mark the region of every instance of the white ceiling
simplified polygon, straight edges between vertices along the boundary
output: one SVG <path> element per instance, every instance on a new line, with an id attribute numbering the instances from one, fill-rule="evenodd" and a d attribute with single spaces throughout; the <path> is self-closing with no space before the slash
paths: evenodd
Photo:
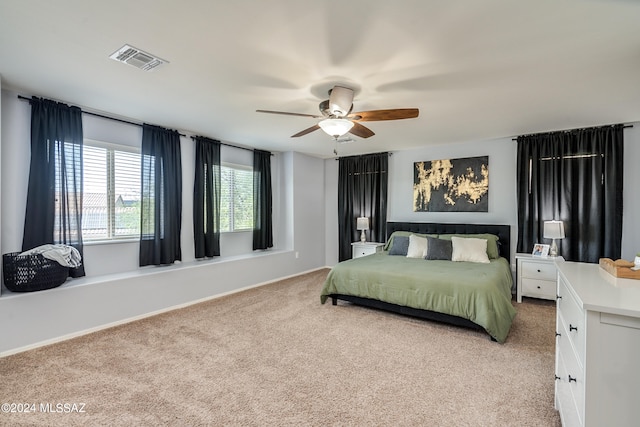
<path id="1" fill-rule="evenodd" d="M 337 82 L 356 88 L 354 111 L 395 108 L 420 108 L 419 119 L 365 123 L 377 135 L 337 147 L 340 155 L 407 149 L 418 146 L 484 140 L 530 133 L 640 120 L 640 1 L 590 0 L 409 0 L 385 1 L 361 0 L 230 0 L 111 0 L 107 1 L 65 0 L 1 0 L 0 5 L 0 74 L 3 86 L 26 96 L 43 96 L 112 115 L 155 124 L 240 145 L 276 151 L 297 151 L 320 157 L 332 157 L 335 144 L 322 130 L 294 140 L 289 136 L 316 123 L 316 119 L 255 113 L 259 109 L 318 114 L 318 103 L 328 97 L 325 92 Z M 109 55 L 127 43 L 171 62 L 151 73 L 109 59 Z"/>

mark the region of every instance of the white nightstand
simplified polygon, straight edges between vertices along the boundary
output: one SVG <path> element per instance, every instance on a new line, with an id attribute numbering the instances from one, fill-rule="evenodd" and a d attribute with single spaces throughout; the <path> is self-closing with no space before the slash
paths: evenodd
<path id="1" fill-rule="evenodd" d="M 352 258 L 357 258 L 377 253 L 377 252 L 381 252 L 384 245 L 383 243 L 373 242 L 355 242 L 351 244 L 352 246 Z"/>
<path id="2" fill-rule="evenodd" d="M 516 253 L 517 271 L 517 285 L 516 292 L 517 302 L 521 304 L 523 296 L 552 300 L 556 300 L 557 269 L 556 271 L 555 261 L 564 261 L 563 257 L 542 257 L 534 256 L 530 254 Z"/>

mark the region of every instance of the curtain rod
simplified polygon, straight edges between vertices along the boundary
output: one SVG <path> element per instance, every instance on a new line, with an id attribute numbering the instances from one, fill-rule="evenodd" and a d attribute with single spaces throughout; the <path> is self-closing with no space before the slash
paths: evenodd
<path id="1" fill-rule="evenodd" d="M 136 126 L 142 127 L 142 124 L 126 120 L 108 116 L 100 114 L 87 111 L 81 110 L 83 114 L 86 114 L 115 121 Z M 221 145 L 223 145 L 239 149 L 250 150 L 248 151 L 253 151 L 253 149 L 220 142 Z M 31 99 L 30 98 L 19 95 L 18 94 L 18 98 L 22 100 L 29 101 L 30 103 Z M 179 136 L 186 137 L 187 135 L 180 133 L 179 132 Z M 191 136 L 192 141 L 196 137 Z"/>
<path id="2" fill-rule="evenodd" d="M 334 158 L 334 160 L 338 161 L 342 158 L 351 157 L 359 157 L 366 156 L 370 154 L 378 154 L 379 153 L 369 153 L 369 154 L 355 155 L 350 156 L 346 156 L 338 157 Z M 387 153 L 389 157 L 393 155 L 393 152 L 387 152 Z"/>
<path id="3" fill-rule="evenodd" d="M 546 132 L 538 133 L 539 134 L 549 133 L 562 132 L 569 132 L 578 130 L 595 129 L 607 127 L 612 126 L 616 126 L 614 125 L 606 125 L 602 126 L 593 127 L 585 128 L 580 128 L 572 129 L 557 131 Z M 633 125 L 623 125 L 622 128 L 633 128 Z M 517 141 L 517 138 L 512 138 L 512 141 Z M 527 134 L 530 135 L 537 135 L 535 134 Z"/>
<path id="4" fill-rule="evenodd" d="M 254 151 L 254 149 L 246 147 L 239 146 L 226 143 L 213 139 L 222 145 L 231 147 L 250 151 Z M 198 137 L 196 136 L 191 136 L 190 138 L 193 140 L 194 140 Z M 271 156 L 274 156 L 273 152 L 272 154 L 271 152 Z M 265 151 L 269 151 L 267 150 L 262 150 Z"/>
<path id="5" fill-rule="evenodd" d="M 141 127 L 143 126 L 142 124 L 126 120 L 108 116 L 97 113 L 94 113 L 89 111 L 85 111 L 81 109 L 82 114 L 85 114 L 93 116 L 123 123 Z M 30 98 L 19 95 L 18 94 L 18 98 L 26 101 L 31 102 Z M 179 133 L 180 136 L 186 137 L 186 135 Z"/>

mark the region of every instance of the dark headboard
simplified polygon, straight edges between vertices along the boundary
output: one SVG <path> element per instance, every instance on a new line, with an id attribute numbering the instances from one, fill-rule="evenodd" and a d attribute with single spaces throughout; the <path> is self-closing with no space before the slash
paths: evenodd
<path id="1" fill-rule="evenodd" d="M 510 249 L 511 249 L 510 240 L 511 234 L 510 225 L 478 224 L 429 223 L 406 222 L 387 222 L 387 240 L 394 231 L 407 231 L 420 234 L 466 234 L 489 233 L 498 236 L 499 240 L 498 248 L 501 256 L 511 262 Z"/>

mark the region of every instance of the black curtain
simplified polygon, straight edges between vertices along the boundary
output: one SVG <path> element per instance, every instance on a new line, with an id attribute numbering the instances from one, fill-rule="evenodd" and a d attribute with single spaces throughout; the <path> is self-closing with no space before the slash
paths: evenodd
<path id="1" fill-rule="evenodd" d="M 378 153 L 368 155 L 339 158 L 338 196 L 339 244 L 339 261 L 347 260 L 352 257 L 351 243 L 360 239 L 359 233 L 356 227 L 356 218 L 361 217 L 369 217 L 370 229 L 367 233 L 367 241 L 385 242 L 386 237 L 387 194 L 388 178 L 388 153 Z"/>
<path id="2" fill-rule="evenodd" d="M 31 155 L 25 221 L 22 249 L 24 251 L 45 244 L 65 244 L 76 248 L 83 257 L 82 224 L 83 178 L 83 133 L 81 112 L 80 108 L 48 100 L 33 97 L 30 101 L 31 107 Z M 85 275 L 84 265 L 69 270 L 70 277 L 80 277 Z"/>
<path id="3" fill-rule="evenodd" d="M 180 137 L 177 131 L 150 125 L 144 124 L 141 151 L 141 232 L 139 262 L 139 266 L 170 264 L 177 260 L 181 260 L 181 247 L 180 242 L 182 211 L 182 177 L 181 164 Z"/>
<path id="4" fill-rule="evenodd" d="M 194 137 L 196 145 L 195 175 L 194 188 L 194 210 L 193 214 L 194 226 L 195 258 L 220 256 L 220 213 L 221 193 L 220 142 L 204 137 Z"/>
<path id="5" fill-rule="evenodd" d="M 623 144 L 623 125 L 616 125 L 570 131 L 521 136 L 517 138 L 518 252 L 530 253 L 535 243 L 551 243 L 548 239 L 543 241 L 543 224 L 545 220 L 559 219 L 564 222 L 566 239 L 557 240 L 560 255 L 570 261 L 597 262 L 602 257 L 620 259 L 622 234 Z"/>
<path id="6" fill-rule="evenodd" d="M 272 197 L 271 174 L 271 153 L 266 151 L 258 150 L 254 150 L 253 167 L 253 190 L 254 194 L 253 198 L 254 204 L 253 250 L 262 250 L 273 247 L 272 216 Z"/>

